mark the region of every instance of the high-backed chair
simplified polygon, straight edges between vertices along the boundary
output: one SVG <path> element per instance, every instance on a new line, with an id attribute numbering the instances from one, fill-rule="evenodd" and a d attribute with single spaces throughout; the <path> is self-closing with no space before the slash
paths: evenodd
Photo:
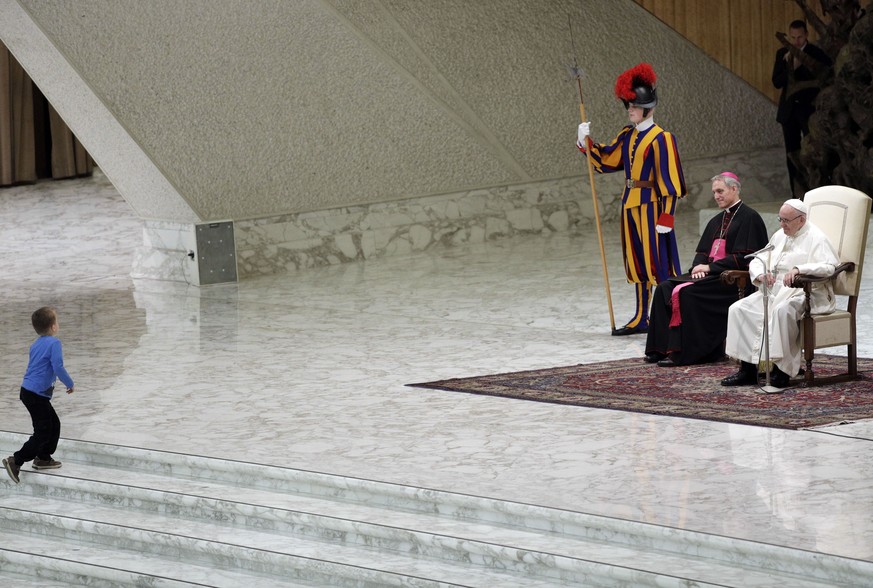
<path id="1" fill-rule="evenodd" d="M 861 191 L 843 186 L 823 186 L 807 192 L 803 202 L 809 207 L 808 220 L 821 229 L 828 237 L 842 262 L 831 276 L 818 278 L 799 275 L 794 284 L 805 289 L 806 301 L 801 325 L 804 359 L 806 364 L 804 377 L 807 385 L 853 379 L 857 379 L 856 315 L 871 209 L 871 199 Z M 846 309 L 837 308 L 832 314 L 813 315 L 809 312 L 811 287 L 814 282 L 833 280 L 834 294 L 847 297 Z M 813 366 L 815 349 L 847 345 L 847 371 L 825 378 L 816 378 Z"/>

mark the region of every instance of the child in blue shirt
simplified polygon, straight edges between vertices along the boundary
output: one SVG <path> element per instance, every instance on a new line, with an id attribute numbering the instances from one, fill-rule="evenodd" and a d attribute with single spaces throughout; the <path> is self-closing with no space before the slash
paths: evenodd
<path id="1" fill-rule="evenodd" d="M 67 387 L 66 393 L 71 394 L 74 390 L 74 382 L 64 367 L 61 342 L 57 337 L 59 327 L 56 310 L 50 307 L 43 307 L 32 313 L 32 325 L 39 336 L 31 346 L 29 360 L 20 391 L 20 399 L 31 415 L 34 433 L 14 455 L 2 460 L 7 472 L 15 483 L 19 483 L 19 468 L 25 463 L 32 460 L 34 469 L 52 469 L 61 467 L 61 462 L 53 460 L 52 454 L 56 450 L 60 435 L 60 420 L 51 403 L 55 380 L 60 379 Z"/>

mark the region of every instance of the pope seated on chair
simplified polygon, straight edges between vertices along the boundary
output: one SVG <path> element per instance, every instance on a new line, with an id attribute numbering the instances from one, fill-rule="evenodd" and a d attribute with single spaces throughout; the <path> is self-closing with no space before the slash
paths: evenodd
<path id="1" fill-rule="evenodd" d="M 763 248 L 768 240 L 766 226 L 760 215 L 740 199 L 741 183 L 733 172 L 723 172 L 711 178 L 713 198 L 721 211 L 708 222 L 699 241 L 690 273 L 663 281 L 655 288 L 650 314 L 650 320 L 645 350 L 645 361 L 667 367 L 715 361 L 724 357 L 724 344 L 727 328 L 728 307 L 737 300 L 737 288 L 723 283 L 719 278 L 722 272 L 730 270 L 747 270 L 749 261 L 744 256 Z"/>
<path id="2" fill-rule="evenodd" d="M 803 290 L 792 286 L 797 275 L 830 276 L 840 262 L 837 253 L 825 234 L 813 224 L 807 221 L 808 206 L 800 199 L 789 199 L 781 206 L 779 221 L 781 228 L 770 239 L 773 250 L 754 258 L 749 265 L 749 279 L 756 285 L 766 284 L 768 292 L 768 311 L 769 357 L 772 365 L 771 384 L 778 388 L 787 387 L 790 378 L 799 374 L 801 366 L 801 334 L 799 321 L 802 316 L 805 299 Z M 742 362 L 738 372 L 720 381 L 724 386 L 755 385 L 758 381 L 758 364 L 764 360 L 764 313 L 763 294 L 759 291 L 734 303 L 729 309 L 726 348 L 727 355 Z M 810 301 L 812 314 L 826 314 L 835 310 L 835 297 L 831 280 L 814 284 Z M 769 272 L 762 258 L 768 261 Z"/>

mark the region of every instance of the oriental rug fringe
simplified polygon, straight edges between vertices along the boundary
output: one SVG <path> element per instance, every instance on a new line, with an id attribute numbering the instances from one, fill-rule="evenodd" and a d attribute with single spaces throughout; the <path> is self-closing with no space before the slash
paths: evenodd
<path id="1" fill-rule="evenodd" d="M 873 418 L 873 359 L 858 358 L 860 380 L 805 388 L 800 380 L 795 380 L 783 393 L 763 394 L 754 386 L 726 387 L 720 385 L 720 379 L 735 372 L 737 365 L 727 360 L 710 364 L 663 368 L 635 358 L 613 361 L 412 384 L 408 386 L 559 404 L 788 429 L 797 429 L 844 423 Z M 845 371 L 846 357 L 817 355 L 813 365 L 818 377 Z"/>

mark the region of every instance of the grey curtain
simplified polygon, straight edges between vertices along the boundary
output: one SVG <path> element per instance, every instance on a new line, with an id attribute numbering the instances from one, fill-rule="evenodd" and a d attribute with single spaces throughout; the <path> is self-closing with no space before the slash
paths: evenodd
<path id="1" fill-rule="evenodd" d="M 90 175 L 93 171 L 94 162 L 60 117 L 5 46 L 0 42 L 0 187 L 31 182 L 45 178 L 60 179 Z"/>

